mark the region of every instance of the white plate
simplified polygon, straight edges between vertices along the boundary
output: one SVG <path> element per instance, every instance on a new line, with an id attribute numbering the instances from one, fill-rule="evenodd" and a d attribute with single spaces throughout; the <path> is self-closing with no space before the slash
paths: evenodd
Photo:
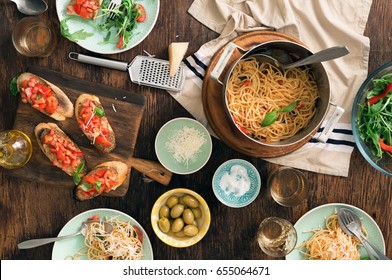
<path id="1" fill-rule="evenodd" d="M 160 4 L 160 0 L 138 0 L 134 2 L 142 4 L 146 11 L 146 21 L 139 23 L 138 22 L 133 30 L 135 35 L 131 39 L 127 47 L 122 49 L 118 49 L 115 44 L 98 44 L 102 42 L 107 32 L 101 33 L 92 27 L 85 23 L 78 21 L 68 20 L 67 24 L 71 33 L 75 32 L 82 29 L 87 32 L 95 33 L 94 35 L 83 40 L 78 40 L 77 44 L 87 50 L 101 54 L 111 54 L 124 52 L 134 47 L 143 41 L 149 34 L 152 30 L 158 17 Z M 60 22 L 69 15 L 66 14 L 66 10 L 70 0 L 57 0 L 56 3 L 57 14 Z M 101 17 L 91 22 L 101 21 Z"/>
<path id="2" fill-rule="evenodd" d="M 95 209 L 84 212 L 78 215 L 73 218 L 63 227 L 58 236 L 62 236 L 72 234 L 80 230 L 82 222 L 95 215 L 99 215 L 101 219 L 115 217 L 120 220 L 126 222 L 130 221 L 131 225 L 138 226 L 141 230 L 143 234 L 143 260 L 153 260 L 153 253 L 150 240 L 144 229 L 142 227 L 138 222 L 128 215 L 122 212 L 116 210 L 101 208 L 99 209 Z M 52 253 L 52 260 L 63 260 L 68 259 L 78 253 L 84 246 L 84 235 L 80 235 L 75 237 L 55 242 Z"/>
<path id="3" fill-rule="evenodd" d="M 348 208 L 358 215 L 361 220 L 363 225 L 367 231 L 369 241 L 373 243 L 379 250 L 385 254 L 385 242 L 381 231 L 376 222 L 364 211 L 354 206 L 340 203 L 332 203 L 319 206 L 309 211 L 305 214 L 296 222 L 294 226 L 297 231 L 298 240 L 296 246 L 298 246 L 310 238 L 314 234 L 311 232 L 305 232 L 315 228 L 325 228 L 325 219 L 332 214 L 336 213 L 341 208 Z M 290 254 L 286 256 L 286 260 L 303 260 L 304 258 L 303 254 L 298 249 L 294 249 Z M 368 255 L 363 247 L 360 253 L 362 258 Z"/>

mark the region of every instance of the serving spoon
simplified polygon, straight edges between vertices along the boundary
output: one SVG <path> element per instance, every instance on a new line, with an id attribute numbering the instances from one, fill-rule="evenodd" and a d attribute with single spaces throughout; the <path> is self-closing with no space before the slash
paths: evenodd
<path id="1" fill-rule="evenodd" d="M 277 59 L 269 55 L 265 54 L 253 54 L 252 57 L 255 57 L 260 62 L 267 62 L 272 64 L 278 67 L 281 72 L 284 73 L 284 70 L 291 68 L 312 64 L 324 61 L 332 60 L 343 56 L 349 53 L 349 50 L 344 46 L 335 46 L 320 51 L 311 55 L 307 57 L 294 62 L 293 63 L 285 64 L 280 63 Z"/>
<path id="2" fill-rule="evenodd" d="M 28 15 L 38 15 L 46 11 L 48 7 L 47 3 L 43 0 L 10 0 L 10 1 L 15 3 L 17 7 L 18 10 L 22 13 Z"/>
<path id="3" fill-rule="evenodd" d="M 362 232 L 362 223 L 360 219 L 354 212 L 350 210 L 345 208 L 338 209 L 338 222 L 343 231 L 347 234 L 351 236 L 356 236 L 360 241 L 362 243 L 370 258 L 374 260 L 375 259 L 367 246 L 368 243 L 371 247 L 378 256 L 380 260 L 389 260 L 389 258 L 385 255 L 376 247 L 369 241 L 367 239 Z"/>
<path id="4" fill-rule="evenodd" d="M 113 231 L 113 225 L 107 222 L 93 220 L 91 221 L 86 221 L 82 223 L 82 227 L 81 230 L 73 234 L 68 235 L 64 236 L 55 237 L 51 238 L 47 238 L 33 239 L 22 242 L 17 245 L 19 249 L 28 249 L 38 247 L 47 244 L 65 239 L 71 238 L 82 234 L 85 236 L 87 232 L 88 226 L 89 224 L 94 223 L 100 223 L 104 225 L 104 229 L 107 235 Z"/>

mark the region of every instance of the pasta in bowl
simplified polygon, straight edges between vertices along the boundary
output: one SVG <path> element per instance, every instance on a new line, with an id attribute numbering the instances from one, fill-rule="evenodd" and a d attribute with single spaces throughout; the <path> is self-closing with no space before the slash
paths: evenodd
<path id="1" fill-rule="evenodd" d="M 295 145 L 299 147 L 309 141 L 311 137 L 315 135 L 324 119 L 330 104 L 330 89 L 328 75 L 322 63 L 315 63 L 305 66 L 280 71 L 279 68 L 258 57 L 265 55 L 270 56 L 284 65 L 307 57 L 313 53 L 301 44 L 290 41 L 277 40 L 265 42 L 245 51 L 233 43 L 229 43 L 225 48 L 229 53 L 235 49 L 239 49 L 242 55 L 232 63 L 226 72 L 224 83 L 219 80 L 220 74 L 218 70 L 222 69 L 223 59 L 217 63 L 211 74 L 212 79 L 219 81 L 223 86 L 223 96 L 225 109 L 230 123 L 234 128 L 251 140 L 259 144 L 272 147 L 282 148 Z M 331 118 L 326 126 L 331 128 L 323 132 L 332 131 L 333 123 L 336 119 Z M 327 135 L 321 135 L 320 141 L 328 140 Z M 229 56 L 224 52 L 221 57 Z"/>

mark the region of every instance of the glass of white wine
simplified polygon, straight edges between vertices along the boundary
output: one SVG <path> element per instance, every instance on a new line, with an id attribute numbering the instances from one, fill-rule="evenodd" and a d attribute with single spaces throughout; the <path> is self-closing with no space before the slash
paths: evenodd
<path id="1" fill-rule="evenodd" d="M 268 217 L 261 222 L 258 229 L 257 236 L 257 240 L 259 245 L 263 252 L 271 256 L 276 257 L 283 257 L 287 255 L 295 248 L 297 241 L 297 233 L 293 225 L 288 221 L 284 219 L 277 217 Z"/>
<path id="2" fill-rule="evenodd" d="M 21 131 L 15 130 L 8 130 L 6 131 L 0 132 L 0 166 L 7 169 L 11 169 L 18 168 L 24 166 L 28 162 L 31 157 L 32 153 L 32 146 L 30 138 L 26 134 Z"/>

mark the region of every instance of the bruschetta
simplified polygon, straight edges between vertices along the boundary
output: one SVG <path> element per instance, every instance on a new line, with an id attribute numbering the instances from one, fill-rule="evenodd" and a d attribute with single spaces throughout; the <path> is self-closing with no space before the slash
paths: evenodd
<path id="1" fill-rule="evenodd" d="M 29 103 L 34 108 L 58 121 L 62 121 L 69 117 L 73 117 L 74 108 L 73 104 L 62 90 L 53 84 L 40 77 L 28 72 L 25 72 L 18 76 L 16 81 L 17 89 L 21 95 L 21 99 L 23 103 Z"/>
<path id="2" fill-rule="evenodd" d="M 69 175 L 72 176 L 77 172 L 80 177 L 86 173 L 86 160 L 83 151 L 54 123 L 40 123 L 35 128 L 34 132 L 38 143 L 42 151 L 51 162 L 55 166 L 61 169 Z"/>
<path id="3" fill-rule="evenodd" d="M 94 95 L 86 94 L 81 94 L 77 99 L 75 105 L 75 113 L 76 119 L 80 128 L 93 145 L 99 150 L 103 152 L 108 153 L 114 149 L 116 145 L 114 132 L 107 118 L 103 107 L 98 97 Z"/>
<path id="4" fill-rule="evenodd" d="M 84 201 L 114 190 L 121 186 L 127 177 L 128 173 L 128 167 L 125 163 L 118 161 L 109 161 L 98 165 L 95 167 L 84 176 L 78 186 L 76 186 L 74 194 L 75 198 L 80 201 Z"/>
<path id="5" fill-rule="evenodd" d="M 82 17 L 80 18 L 91 19 L 95 19 L 99 12 L 100 7 L 102 3 L 102 0 L 71 0 L 68 5 L 66 13 L 69 15 L 74 15 Z"/>

